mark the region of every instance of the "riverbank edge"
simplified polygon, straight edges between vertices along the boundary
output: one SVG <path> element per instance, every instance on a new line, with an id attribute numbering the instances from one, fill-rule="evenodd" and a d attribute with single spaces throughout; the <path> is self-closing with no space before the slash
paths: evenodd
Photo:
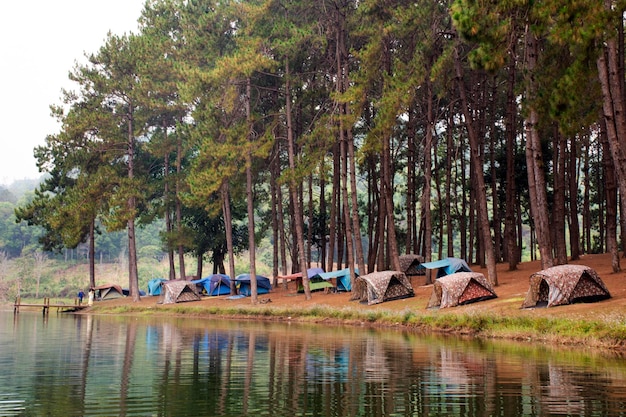
<path id="1" fill-rule="evenodd" d="M 527 343 L 580 348 L 610 350 L 614 352 L 626 353 L 626 322 L 623 317 L 592 320 L 582 319 L 542 317 L 517 317 L 483 313 L 467 313 L 434 311 L 420 312 L 413 310 L 396 311 L 381 309 L 363 311 L 352 308 L 333 308 L 325 306 L 317 306 L 305 308 L 277 308 L 265 304 L 259 305 L 228 307 L 208 307 L 190 306 L 179 304 L 165 306 L 161 305 L 148 307 L 127 304 L 118 306 L 96 305 L 90 308 L 73 314 L 98 314 L 109 315 L 187 317 L 199 318 L 208 317 L 238 320 L 257 320 L 353 326 L 392 329 L 415 332 L 439 334 L 446 334 L 485 339 L 517 341 Z"/>

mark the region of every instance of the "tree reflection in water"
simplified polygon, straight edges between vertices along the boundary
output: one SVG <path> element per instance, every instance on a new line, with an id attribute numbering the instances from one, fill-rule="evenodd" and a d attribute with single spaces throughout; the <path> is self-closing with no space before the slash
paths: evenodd
<path id="1" fill-rule="evenodd" d="M 224 416 L 422 416 L 449 415 L 468 416 L 621 415 L 626 399 L 626 366 L 621 359 L 580 352 L 562 351 L 511 343 L 469 341 L 390 331 L 376 331 L 363 328 L 227 321 L 218 319 L 171 319 L 82 316 L 73 318 L 53 317 L 45 325 L 40 318 L 24 316 L 15 323 L 13 333 L 0 326 L 0 360 L 7 373 L 0 376 L 0 384 L 16 403 L 26 404 L 27 415 L 87 416 L 91 415 Z M 0 395 L 0 410 L 7 410 L 6 400 Z"/>

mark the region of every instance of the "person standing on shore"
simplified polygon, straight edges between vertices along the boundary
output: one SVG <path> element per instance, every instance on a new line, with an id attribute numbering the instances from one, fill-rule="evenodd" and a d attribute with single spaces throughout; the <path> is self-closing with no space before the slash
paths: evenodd
<path id="1" fill-rule="evenodd" d="M 84 292 L 81 290 L 80 289 L 77 295 L 78 297 L 78 304 L 81 305 L 82 305 L 83 300 L 84 296 Z"/>
<path id="2" fill-rule="evenodd" d="M 95 291 L 94 288 L 90 288 L 90 289 L 88 293 L 88 305 L 91 306 L 93 305 L 95 295 Z"/>

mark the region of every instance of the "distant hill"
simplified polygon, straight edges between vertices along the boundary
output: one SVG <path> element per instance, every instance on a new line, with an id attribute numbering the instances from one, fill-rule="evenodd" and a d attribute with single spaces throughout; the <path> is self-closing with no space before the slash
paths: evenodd
<path id="1" fill-rule="evenodd" d="M 0 185 L 0 202 L 8 202 L 12 204 L 16 204 L 17 202 L 17 198 L 9 189 L 2 185 Z"/>
<path id="2" fill-rule="evenodd" d="M 43 177 L 36 179 L 29 179 L 17 180 L 9 185 L 0 185 L 0 202 L 9 202 L 15 205 L 25 194 L 30 193 L 37 189 L 41 181 L 43 181 Z"/>

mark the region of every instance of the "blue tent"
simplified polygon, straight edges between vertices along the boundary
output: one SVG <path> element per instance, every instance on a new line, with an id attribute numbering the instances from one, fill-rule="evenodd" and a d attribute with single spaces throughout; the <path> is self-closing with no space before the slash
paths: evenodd
<path id="1" fill-rule="evenodd" d="M 151 279 L 148 283 L 148 295 L 153 296 L 160 295 L 161 293 L 161 286 L 163 282 L 167 281 L 166 279 L 160 278 L 153 278 L 155 279 Z"/>
<path id="2" fill-rule="evenodd" d="M 240 274 L 235 278 L 235 282 L 238 287 L 238 291 L 240 295 L 251 296 L 251 289 L 250 274 Z M 270 280 L 266 277 L 260 275 L 256 275 L 257 283 L 257 294 L 267 294 L 271 289 L 271 284 Z"/>
<path id="3" fill-rule="evenodd" d="M 346 268 L 341 270 L 328 272 L 321 272 L 311 277 L 311 282 L 321 279 L 328 281 L 334 278 L 337 291 L 344 291 L 346 292 L 351 291 L 350 273 L 350 269 Z M 358 270 L 355 270 L 355 273 L 358 277 Z"/>
<path id="4" fill-rule="evenodd" d="M 199 280 L 192 280 L 191 282 L 195 284 L 200 288 L 201 288 L 206 295 L 211 296 L 226 295 L 230 294 L 230 283 L 231 281 L 229 276 L 222 274 L 212 274 L 208 276 Z"/>
<path id="5" fill-rule="evenodd" d="M 463 259 L 449 257 L 442 260 L 424 263 L 421 263 L 418 268 L 434 269 L 438 269 L 437 278 L 458 272 L 473 272 L 468 265 Z"/>

